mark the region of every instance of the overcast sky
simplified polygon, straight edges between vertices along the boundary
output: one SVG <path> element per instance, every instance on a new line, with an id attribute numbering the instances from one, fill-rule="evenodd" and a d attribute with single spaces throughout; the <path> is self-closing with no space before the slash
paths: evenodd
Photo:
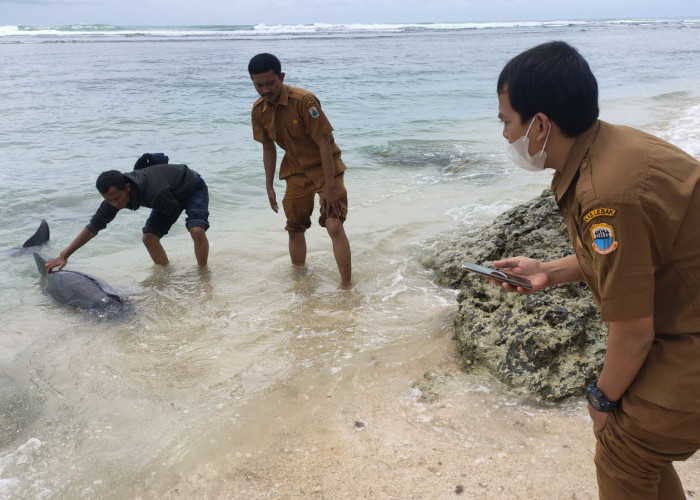
<path id="1" fill-rule="evenodd" d="M 144 25 L 207 25 L 344 23 L 480 22 L 491 21 L 655 18 L 700 18 L 700 0 L 261 0 L 0 0 L 0 25 L 56 25 L 79 24 Z"/>

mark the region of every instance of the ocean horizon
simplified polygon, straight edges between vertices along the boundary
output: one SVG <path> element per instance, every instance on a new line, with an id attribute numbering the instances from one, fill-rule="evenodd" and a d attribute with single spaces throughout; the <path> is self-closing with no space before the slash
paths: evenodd
<path id="1" fill-rule="evenodd" d="M 691 26 L 700 23 L 700 18 L 670 18 L 555 19 L 548 20 L 457 22 L 393 23 L 347 23 L 267 24 L 263 23 L 251 24 L 166 25 L 119 25 L 80 23 L 64 25 L 0 25 L 0 37 L 80 36 L 84 36 L 163 37 L 199 36 L 206 37 L 239 35 L 244 36 L 259 36 L 288 34 L 293 35 L 332 35 L 362 33 L 395 33 L 419 31 L 447 31 L 480 30 L 503 28 L 541 28 L 571 26 L 589 27 L 602 26 L 661 26 L 666 25 Z"/>

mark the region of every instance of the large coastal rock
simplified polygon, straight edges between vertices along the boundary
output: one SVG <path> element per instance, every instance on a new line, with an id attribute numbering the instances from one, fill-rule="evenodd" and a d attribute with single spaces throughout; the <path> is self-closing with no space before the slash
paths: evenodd
<path id="1" fill-rule="evenodd" d="M 546 402 L 558 401 L 568 397 L 582 395 L 587 384 L 596 379 L 603 363 L 607 327 L 601 321 L 589 290 L 583 283 L 555 286 L 527 296 L 507 292 L 482 277 L 462 270 L 461 262 L 466 260 L 491 267 L 494 260 L 523 254 L 544 261 L 569 255 L 572 251 L 566 228 L 550 191 L 546 190 L 540 197 L 503 213 L 488 227 L 475 229 L 465 234 L 442 237 L 434 242 L 430 254 L 424 257 L 423 264 L 434 271 L 440 284 L 458 289 L 459 311 L 455 319 L 456 339 L 466 366 L 483 365 L 512 387 L 529 393 Z"/>

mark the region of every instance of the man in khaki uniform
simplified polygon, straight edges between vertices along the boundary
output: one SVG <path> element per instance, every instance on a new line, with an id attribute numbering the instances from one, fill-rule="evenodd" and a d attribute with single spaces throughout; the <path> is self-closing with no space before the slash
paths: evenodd
<path id="1" fill-rule="evenodd" d="M 504 124 L 503 135 L 510 143 L 509 155 L 516 164 L 531 170 L 550 168 L 555 170 L 552 187 L 573 243 L 574 255 L 546 263 L 520 256 L 493 262 L 498 267 L 529 278 L 533 286 L 530 291 L 503 283 L 505 290 L 528 294 L 556 284 L 585 280 L 593 293 L 603 320 L 610 323 L 604 367 L 596 383 L 586 389 L 597 442 L 595 460 L 601 499 L 686 499 L 672 462 L 689 458 L 700 446 L 700 230 L 700 163 L 679 149 L 655 137 L 627 127 L 612 125 L 598 120 L 597 83 L 588 65 L 576 50 L 561 41 L 536 46 L 512 59 L 503 69 L 498 81 L 499 117 Z"/>
<path id="2" fill-rule="evenodd" d="M 351 282 L 351 255 L 349 243 L 343 225 L 347 215 L 347 194 L 343 181 L 345 166 L 341 159 L 341 153 L 332 135 L 332 127 L 322 110 L 319 100 L 309 91 L 283 84 L 285 74 L 281 72 L 281 63 L 273 54 L 261 53 L 251 59 L 248 70 L 256 90 L 261 97 L 255 102 L 251 115 L 254 139 L 263 144 L 263 159 L 268 197 L 272 210 L 279 212 L 273 184 L 276 167 L 276 142 L 285 152 L 280 167 L 279 177 L 286 181 L 287 186 L 283 202 L 284 211 L 287 218 L 286 229 L 289 235 L 289 250 L 292 263 L 296 266 L 304 265 L 306 257 L 305 230 L 310 227 L 316 193 L 321 197 L 319 225 L 326 228 L 332 241 L 334 254 L 341 277 L 341 286 L 348 287 Z"/>

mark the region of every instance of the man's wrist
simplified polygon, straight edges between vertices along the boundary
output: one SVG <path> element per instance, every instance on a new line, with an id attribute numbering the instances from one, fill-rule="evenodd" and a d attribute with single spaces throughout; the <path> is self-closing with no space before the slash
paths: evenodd
<path id="1" fill-rule="evenodd" d="M 601 412 L 605 412 L 605 413 L 620 409 L 621 405 L 621 400 L 609 401 L 602 391 L 598 388 L 596 384 L 591 384 L 586 389 L 586 398 L 591 407 L 595 410 Z"/>

